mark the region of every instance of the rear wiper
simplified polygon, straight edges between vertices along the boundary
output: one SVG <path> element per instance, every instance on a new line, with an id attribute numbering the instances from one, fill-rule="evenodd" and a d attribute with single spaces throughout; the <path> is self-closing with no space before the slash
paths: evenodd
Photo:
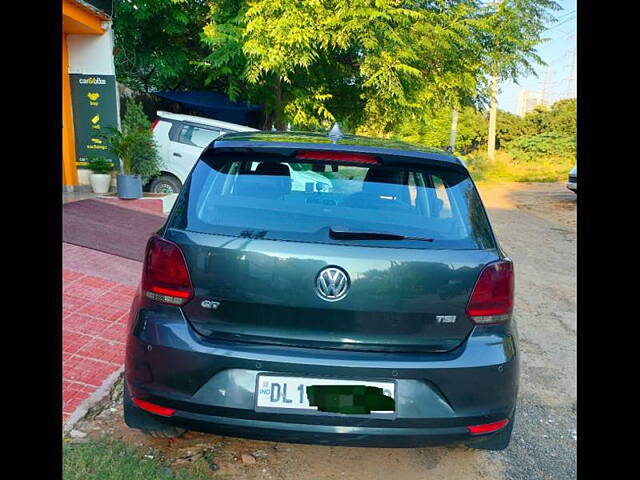
<path id="1" fill-rule="evenodd" d="M 329 234 L 331 238 L 345 240 L 356 240 L 360 239 L 367 240 L 411 240 L 431 242 L 435 240 L 432 238 L 416 237 L 380 232 L 358 231 L 349 230 L 338 227 L 330 227 Z"/>

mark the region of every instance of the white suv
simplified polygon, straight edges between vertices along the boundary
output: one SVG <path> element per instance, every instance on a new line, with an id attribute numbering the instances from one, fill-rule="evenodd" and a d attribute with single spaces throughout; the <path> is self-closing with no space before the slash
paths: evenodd
<path id="1" fill-rule="evenodd" d="M 152 127 L 159 153 L 163 161 L 162 174 L 151 181 L 149 185 L 149 191 L 155 193 L 178 193 L 182 187 L 183 183 L 205 147 L 222 134 L 228 132 L 251 132 L 259 130 L 245 126 L 202 117 L 170 113 L 163 111 L 157 111 L 158 117 Z"/>
<path id="2" fill-rule="evenodd" d="M 258 130 L 250 127 L 202 117 L 170 113 L 163 111 L 157 111 L 158 117 L 154 123 L 152 128 L 163 163 L 160 176 L 154 178 L 149 184 L 149 191 L 155 193 L 178 193 L 187 177 L 203 150 L 215 139 L 226 132 L 253 132 Z M 326 177 L 315 172 L 303 169 L 299 164 L 291 163 L 285 163 L 289 169 L 292 182 L 292 190 L 302 191 L 310 187 L 315 191 L 330 191 L 333 187 L 330 181 Z"/>

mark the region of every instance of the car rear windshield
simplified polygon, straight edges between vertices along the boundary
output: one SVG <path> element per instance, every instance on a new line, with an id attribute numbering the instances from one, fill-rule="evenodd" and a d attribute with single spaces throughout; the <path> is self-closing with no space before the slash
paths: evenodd
<path id="1" fill-rule="evenodd" d="M 237 153 L 222 157 L 201 158 L 196 165 L 179 199 L 169 224 L 169 228 L 213 234 L 261 239 L 352 245 L 413 248 L 485 249 L 495 247 L 488 221 L 475 187 L 467 174 L 458 170 L 405 163 L 369 162 L 365 164 L 338 160 L 324 161 L 300 159 L 276 155 Z"/>

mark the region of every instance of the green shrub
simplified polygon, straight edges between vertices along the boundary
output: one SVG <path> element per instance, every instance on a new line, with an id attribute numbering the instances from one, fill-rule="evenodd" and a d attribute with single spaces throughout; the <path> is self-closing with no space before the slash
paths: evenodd
<path id="1" fill-rule="evenodd" d="M 126 105 L 126 112 L 122 123 L 121 130 L 112 127 L 108 129 L 110 133 L 105 136 L 109 151 L 115 155 L 121 160 L 124 173 L 128 175 L 140 175 L 144 184 L 151 178 L 160 174 L 161 162 L 157 149 L 150 123 L 143 111 L 141 104 L 133 100 L 129 100 Z"/>
<path id="2" fill-rule="evenodd" d="M 575 137 L 571 137 L 552 132 L 535 135 L 519 137 L 505 144 L 504 149 L 517 161 L 522 161 L 529 162 L 538 160 L 542 157 L 552 157 L 571 158 L 575 160 L 576 150 L 576 146 Z"/>
<path id="3" fill-rule="evenodd" d="M 106 174 L 111 173 L 114 169 L 113 163 L 109 160 L 101 156 L 96 155 L 88 157 L 88 168 L 97 174 Z"/>
<path id="4" fill-rule="evenodd" d="M 496 151 L 496 159 L 491 163 L 487 158 L 486 151 L 473 151 L 469 156 L 462 157 L 475 181 L 501 181 L 524 182 L 553 182 L 566 180 L 569 170 L 575 165 L 575 159 L 568 157 L 540 157 L 538 161 L 524 162 L 514 161 L 513 157 L 504 151 Z"/>

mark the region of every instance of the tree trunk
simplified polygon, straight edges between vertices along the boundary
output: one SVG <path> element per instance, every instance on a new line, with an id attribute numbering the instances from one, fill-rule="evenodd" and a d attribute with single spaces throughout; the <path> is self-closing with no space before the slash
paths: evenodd
<path id="1" fill-rule="evenodd" d="M 278 76 L 276 79 L 274 87 L 275 104 L 274 107 L 274 125 L 277 131 L 285 131 L 286 127 L 283 116 L 282 97 L 282 89 L 281 78 Z"/>
<path id="2" fill-rule="evenodd" d="M 458 107 L 454 107 L 453 111 L 451 124 L 450 141 L 450 149 L 452 153 L 454 152 L 457 133 L 458 119 Z"/>
<path id="3" fill-rule="evenodd" d="M 488 147 L 487 153 L 490 161 L 493 162 L 495 159 L 496 126 L 497 106 L 498 80 L 497 73 L 494 73 L 492 77 L 492 82 L 491 97 L 489 117 Z"/>

